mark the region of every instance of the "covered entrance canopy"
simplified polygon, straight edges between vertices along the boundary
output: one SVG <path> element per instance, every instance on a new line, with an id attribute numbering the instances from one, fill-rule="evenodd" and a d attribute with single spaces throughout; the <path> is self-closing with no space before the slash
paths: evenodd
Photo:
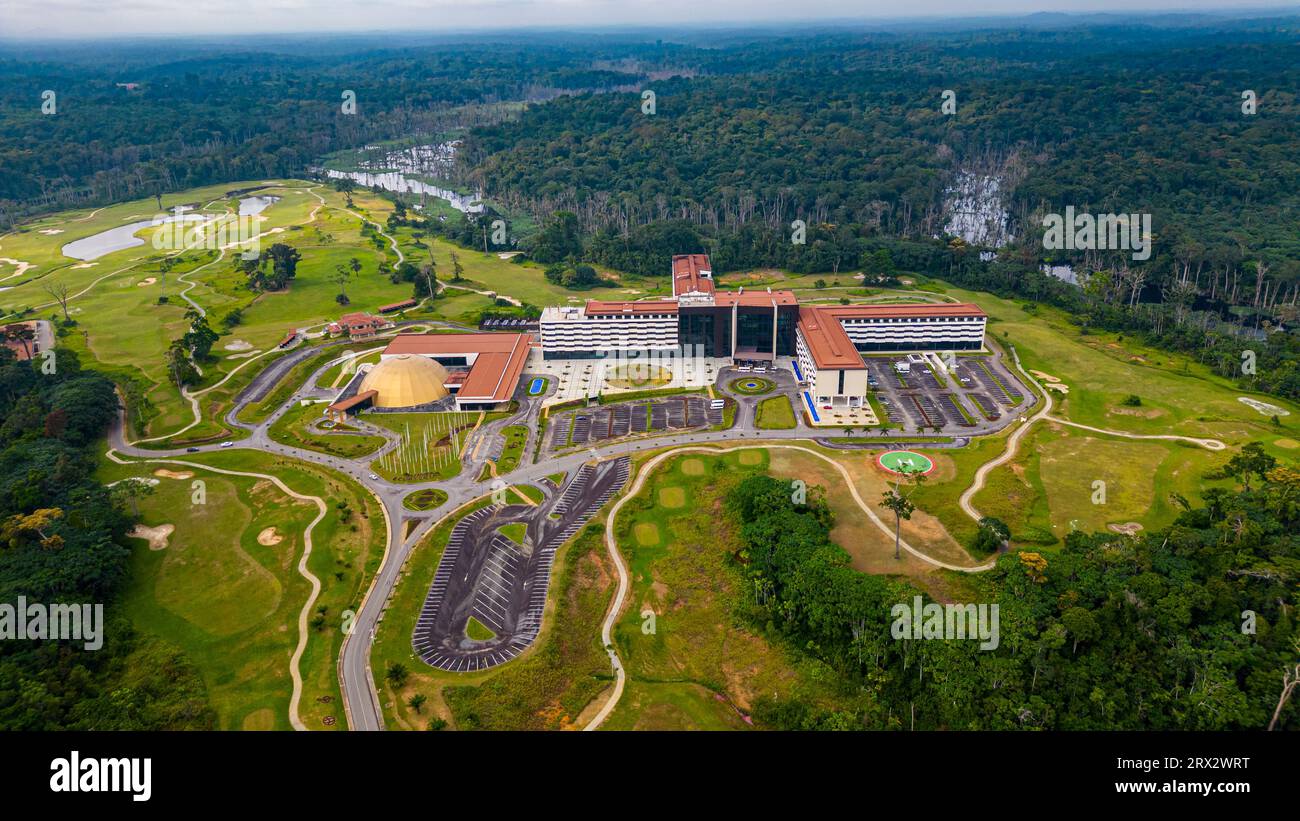
<path id="1" fill-rule="evenodd" d="M 771 352 L 758 351 L 755 347 L 738 347 L 733 354 L 734 359 L 743 361 L 764 362 L 772 362 L 775 358 L 775 354 Z"/>

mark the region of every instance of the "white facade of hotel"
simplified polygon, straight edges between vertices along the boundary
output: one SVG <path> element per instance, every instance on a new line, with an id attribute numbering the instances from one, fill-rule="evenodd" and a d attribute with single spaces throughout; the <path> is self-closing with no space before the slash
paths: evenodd
<path id="1" fill-rule="evenodd" d="M 978 349 L 983 346 L 986 318 L 981 316 L 935 317 L 919 316 L 915 317 L 845 318 L 840 320 L 841 327 L 856 347 L 872 350 L 900 350 Z"/>
<path id="2" fill-rule="evenodd" d="M 584 308 L 575 306 L 557 306 L 544 309 L 540 321 L 541 344 L 545 358 L 563 359 L 567 356 L 589 356 L 594 353 L 611 355 L 617 352 L 640 350 L 644 351 L 669 352 L 678 349 L 678 313 L 674 310 L 648 313 L 634 312 L 588 315 Z"/>

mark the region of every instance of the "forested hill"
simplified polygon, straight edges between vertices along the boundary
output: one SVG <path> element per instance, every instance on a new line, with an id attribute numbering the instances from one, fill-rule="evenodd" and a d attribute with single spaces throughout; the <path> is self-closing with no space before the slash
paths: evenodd
<path id="1" fill-rule="evenodd" d="M 731 492 L 726 505 L 743 546 L 736 560 L 749 592 L 736 617 L 829 665 L 844 693 L 857 696 L 858 708 L 834 710 L 798 699 L 760 698 L 755 706 L 755 721 L 784 729 L 1145 730 L 1255 730 L 1300 728 L 1300 707 L 1284 699 L 1284 672 L 1293 674 L 1300 642 L 1294 618 L 1300 547 L 1294 532 L 1300 516 L 1300 474 L 1251 448 L 1228 460 L 1224 473 L 1241 481 L 1239 491 L 1211 491 L 1203 508 L 1189 508 L 1169 530 L 1133 536 L 1071 532 L 1062 551 L 1046 556 L 1025 552 L 1003 555 L 995 570 L 974 580 L 975 596 L 958 603 L 999 606 L 998 647 L 981 650 L 978 641 L 928 640 L 893 633 L 893 607 L 908 607 L 919 592 L 905 581 L 859 573 L 850 566 L 848 554 L 828 537 L 833 518 L 823 501 L 792 505 L 789 482 L 762 475 L 745 479 Z"/>
<path id="2" fill-rule="evenodd" d="M 130 481 L 107 487 L 95 480 L 95 447 L 117 410 L 113 382 L 97 372 L 81 369 L 75 353 L 58 348 L 55 372 L 45 373 L 38 362 L 18 361 L 9 349 L 0 347 L 0 603 L 9 608 L 5 640 L 0 642 L 0 730 L 211 728 L 213 720 L 198 673 L 176 649 L 134 632 L 119 602 L 129 573 L 130 552 L 126 535 L 134 517 L 126 509 L 131 499 L 150 490 L 147 484 Z M 89 650 L 81 640 L 41 640 L 16 635 L 13 612 L 24 602 L 38 604 L 104 604 L 103 647 Z"/>
<path id="3" fill-rule="evenodd" d="M 502 116 L 492 105 L 504 101 L 542 100 L 563 92 L 620 88 L 646 80 L 640 65 L 619 62 L 638 47 L 512 42 L 446 42 L 395 47 L 362 38 L 351 41 L 297 39 L 281 41 L 196 41 L 19 49 L 0 45 L 0 227 L 22 215 L 88 204 L 101 204 L 208 184 L 272 176 L 302 175 L 327 152 L 386 139 L 428 137 Z M 344 90 L 356 93 L 356 115 L 342 113 Z M 54 92 L 54 113 L 42 113 L 46 91 Z M 673 61 L 678 49 L 655 48 L 658 58 Z"/>
<path id="4" fill-rule="evenodd" d="M 700 225 L 733 227 L 752 221 L 783 228 L 790 220 L 869 225 L 888 233 L 931 236 L 943 231 L 945 190 L 960 171 L 1001 176 L 1015 233 L 1040 232 L 1038 214 L 1074 205 L 1079 210 L 1152 213 L 1161 243 L 1183 247 L 1193 266 L 1258 254 L 1278 263 L 1300 255 L 1294 229 L 1300 205 L 1300 18 L 1232 27 L 1168 29 L 1135 25 L 958 33 L 828 35 L 728 46 L 704 59 L 702 76 L 651 83 L 657 110 L 646 116 L 639 93 L 575 96 L 532 108 L 520 119 L 476 130 L 464 158 L 479 167 L 485 188 L 496 197 L 513 196 L 542 215 L 557 208 L 576 212 L 588 231 L 680 217 Z M 944 89 L 954 90 L 957 114 L 947 117 L 940 109 Z M 1258 114 L 1243 115 L 1241 92 L 1257 93 Z"/>

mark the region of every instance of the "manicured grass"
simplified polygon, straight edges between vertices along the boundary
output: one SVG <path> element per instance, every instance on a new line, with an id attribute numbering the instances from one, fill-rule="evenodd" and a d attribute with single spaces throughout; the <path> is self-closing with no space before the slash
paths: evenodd
<path id="1" fill-rule="evenodd" d="M 498 474 L 509 473 L 517 468 L 525 445 L 528 439 L 529 431 L 525 425 L 512 425 L 506 427 L 502 432 L 504 443 L 502 453 L 497 462 L 497 468 Z"/>
<path id="2" fill-rule="evenodd" d="M 418 491 L 408 494 L 403 500 L 403 506 L 410 510 L 423 511 L 435 509 L 445 503 L 448 497 L 447 493 L 441 489 L 433 488 Z"/>
<path id="3" fill-rule="evenodd" d="M 758 403 L 755 424 L 758 429 L 791 429 L 797 426 L 789 398 L 782 395 L 768 398 Z"/>
<path id="4" fill-rule="evenodd" d="M 524 544 L 526 533 L 526 524 L 520 522 L 516 522 L 501 526 L 498 530 L 504 536 L 517 544 Z"/>
<path id="5" fill-rule="evenodd" d="M 567 473 L 563 472 L 556 472 L 558 473 L 549 474 L 546 478 L 558 487 L 562 485 L 567 477 Z"/>
<path id="6" fill-rule="evenodd" d="M 758 396 L 769 392 L 776 387 L 775 382 L 761 377 L 740 377 L 729 383 L 728 388 L 732 391 L 740 394 Z"/>
<path id="7" fill-rule="evenodd" d="M 542 490 L 534 485 L 512 485 L 511 490 L 521 496 L 535 503 L 539 503 L 545 498 Z"/>
<path id="8" fill-rule="evenodd" d="M 321 403 L 294 406 L 279 418 L 269 429 L 268 433 L 273 440 L 285 444 L 348 458 L 356 458 L 378 450 L 385 441 L 380 437 L 349 433 L 322 433 L 311 429 L 311 424 L 321 419 L 326 404 Z"/>
<path id="9" fill-rule="evenodd" d="M 650 389 L 668 384 L 672 379 L 672 373 L 667 369 L 652 365 L 633 364 L 623 366 L 606 374 L 606 380 L 611 386 L 619 388 L 635 388 Z"/>
<path id="10" fill-rule="evenodd" d="M 366 415 L 366 420 L 393 430 L 403 436 L 403 444 L 371 464 L 372 469 L 378 474 L 392 481 L 413 482 L 444 480 L 458 475 L 461 469 L 462 447 L 468 432 L 481 417 L 477 412 L 451 412 L 447 413 L 371 413 Z"/>
<path id="11" fill-rule="evenodd" d="M 159 469 L 194 475 L 183 479 L 160 477 L 155 492 L 138 503 L 147 525 L 174 524 L 168 548 L 154 552 L 141 540 L 133 550 L 131 579 L 125 594 L 126 608 L 134 628 L 176 644 L 201 672 L 221 729 L 288 729 L 289 659 L 298 640 L 297 618 L 311 588 L 297 568 L 303 549 L 302 531 L 318 512 L 314 503 L 294 501 L 266 480 L 219 474 L 196 467 L 166 463 L 114 464 L 102 459 L 97 476 L 106 483 L 130 476 L 151 476 Z M 319 467 L 252 452 L 189 455 L 183 461 L 278 475 L 296 492 L 321 496 L 328 504 L 326 516 L 315 526 L 308 568 L 322 584 L 301 666 L 304 683 L 300 714 L 311 729 L 343 729 L 345 725 L 335 663 L 343 636 L 344 611 L 356 608 L 382 554 L 385 538 L 382 512 L 374 498 L 358 486 Z M 194 504 L 195 481 L 203 481 L 204 504 Z M 263 539 L 274 544 L 259 544 L 258 536 L 273 526 Z"/>
<path id="12" fill-rule="evenodd" d="M 496 633 L 489 628 L 474 617 L 470 616 L 466 625 L 466 637 L 475 641 L 487 641 L 496 638 Z"/>

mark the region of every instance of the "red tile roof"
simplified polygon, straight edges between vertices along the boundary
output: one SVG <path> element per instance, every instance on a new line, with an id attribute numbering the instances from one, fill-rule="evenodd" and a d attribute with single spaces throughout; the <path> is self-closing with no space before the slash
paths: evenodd
<path id="1" fill-rule="evenodd" d="M 431 356 L 464 355 L 473 354 L 477 355 L 457 394 L 457 400 L 488 403 L 506 401 L 512 397 L 527 361 L 533 340 L 530 334 L 488 333 L 459 333 L 455 334 L 398 334 L 384 350 L 383 355 L 408 354 Z"/>
<path id="2" fill-rule="evenodd" d="M 417 300 L 413 298 L 381 306 L 377 309 L 381 313 L 386 313 L 395 311 L 414 306 L 418 304 Z"/>
<path id="3" fill-rule="evenodd" d="M 812 357 L 818 368 L 850 370 L 866 369 L 865 363 L 862 358 L 836 318 L 816 308 L 804 306 L 800 308 L 797 327 L 807 343 Z"/>
<path id="4" fill-rule="evenodd" d="M 738 292 L 732 291 L 716 292 L 714 304 L 728 308 L 737 303 L 741 307 L 771 307 L 774 300 L 778 306 L 787 305 L 798 305 L 798 298 L 792 291 L 784 290 L 772 291 L 757 290 Z"/>
<path id="5" fill-rule="evenodd" d="M 633 315 L 657 313 L 677 313 L 679 307 L 677 301 L 667 300 L 623 301 L 605 301 L 589 300 L 585 307 L 586 316 L 629 314 Z"/>
<path id="6" fill-rule="evenodd" d="M 327 410 L 337 412 L 344 412 L 360 404 L 377 396 L 378 390 L 367 390 L 344 400 L 336 402 L 328 406 Z"/>
<path id="7" fill-rule="evenodd" d="M 383 355 L 409 354 L 425 355 L 478 354 L 493 352 L 509 352 L 514 350 L 520 338 L 526 338 L 531 342 L 529 334 L 487 333 L 409 334 L 395 335 L 383 352 Z"/>
<path id="8" fill-rule="evenodd" d="M 678 295 L 691 292 L 711 294 L 714 292 L 714 284 L 711 278 L 711 268 L 709 257 L 704 254 L 691 254 L 672 256 L 673 294 Z M 707 272 L 710 276 L 705 276 L 702 272 Z"/>
<path id="9" fill-rule="evenodd" d="M 865 367 L 860 355 L 842 327 L 841 321 L 846 319 L 987 317 L 986 313 L 974 304 L 899 303 L 901 304 L 871 305 L 800 306 L 798 327 L 803 334 L 816 364 L 820 368 L 857 370 Z"/>

